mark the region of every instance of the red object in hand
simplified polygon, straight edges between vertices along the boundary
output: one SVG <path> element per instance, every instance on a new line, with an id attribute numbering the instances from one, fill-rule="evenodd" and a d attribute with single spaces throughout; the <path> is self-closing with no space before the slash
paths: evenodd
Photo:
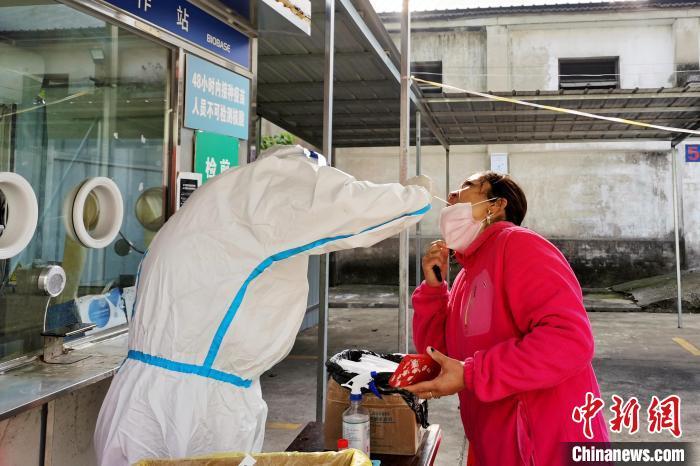
<path id="1" fill-rule="evenodd" d="M 401 388 L 409 386 L 434 379 L 439 375 L 441 369 L 440 365 L 427 354 L 409 354 L 404 357 L 396 370 L 389 380 L 389 385 L 395 388 Z"/>
<path id="2" fill-rule="evenodd" d="M 348 449 L 349 445 L 349 441 L 346 439 L 342 438 L 337 440 L 337 450 L 339 451 L 343 450 Z"/>

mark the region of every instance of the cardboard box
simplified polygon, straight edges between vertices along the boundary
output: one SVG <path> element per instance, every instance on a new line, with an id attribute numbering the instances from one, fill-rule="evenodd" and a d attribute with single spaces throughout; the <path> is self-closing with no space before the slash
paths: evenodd
<path id="1" fill-rule="evenodd" d="M 374 394 L 364 394 L 362 405 L 370 411 L 370 453 L 376 453 L 402 455 L 416 455 L 420 442 L 421 428 L 416 419 L 415 413 L 406 403 L 400 395 L 383 395 L 383 399 L 378 399 Z M 326 450 L 335 450 L 337 446 L 337 440 L 342 437 L 342 414 L 349 406 L 350 391 L 331 379 L 328 383 L 326 406 L 326 417 L 324 425 L 324 441 Z"/>

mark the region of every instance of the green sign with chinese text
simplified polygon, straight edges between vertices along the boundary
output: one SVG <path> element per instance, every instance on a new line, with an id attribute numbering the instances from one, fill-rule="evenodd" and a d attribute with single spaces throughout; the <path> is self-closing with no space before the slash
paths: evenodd
<path id="1" fill-rule="evenodd" d="M 195 155 L 194 172 L 202 174 L 202 185 L 210 179 L 233 167 L 238 166 L 238 150 L 239 140 L 233 137 L 202 131 L 197 131 L 195 135 Z"/>

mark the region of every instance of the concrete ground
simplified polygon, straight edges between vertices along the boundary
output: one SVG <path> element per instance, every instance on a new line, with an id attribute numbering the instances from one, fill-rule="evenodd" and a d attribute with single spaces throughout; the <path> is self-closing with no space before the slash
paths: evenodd
<path id="1" fill-rule="evenodd" d="M 646 432 L 646 411 L 652 394 L 662 399 L 670 394 L 678 394 L 682 400 L 683 441 L 700 442 L 700 326 L 700 314 L 684 315 L 684 329 L 677 329 L 676 315 L 635 312 L 589 312 L 597 344 L 594 365 L 601 386 L 607 419 L 610 420 L 611 395 L 616 394 L 625 399 L 635 395 L 641 403 L 640 424 L 643 431 L 635 435 L 613 434 L 614 441 L 673 441 L 671 433 L 651 434 Z M 316 388 L 316 329 L 312 328 L 300 333 L 290 355 L 262 377 L 263 395 L 269 405 L 269 412 L 264 451 L 283 451 L 299 432 L 305 423 L 315 418 Z M 397 348 L 397 310 L 384 308 L 360 308 L 347 307 L 330 309 L 329 355 L 350 347 L 369 349 L 380 352 L 391 352 Z M 430 402 L 430 422 L 441 424 L 444 436 L 437 460 L 437 465 L 464 465 L 466 443 L 459 417 L 457 397 L 450 397 Z"/>
<path id="2" fill-rule="evenodd" d="M 676 273 L 647 278 L 619 284 L 606 288 L 583 288 L 584 304 L 588 312 L 624 312 L 628 311 L 675 312 L 676 292 Z M 383 285 L 343 285 L 329 288 L 329 302 L 331 307 L 371 308 L 398 307 L 398 287 Z M 700 312 L 700 270 L 687 270 L 682 273 L 682 301 L 684 309 L 694 313 Z M 410 292 L 414 291 L 412 286 Z"/>

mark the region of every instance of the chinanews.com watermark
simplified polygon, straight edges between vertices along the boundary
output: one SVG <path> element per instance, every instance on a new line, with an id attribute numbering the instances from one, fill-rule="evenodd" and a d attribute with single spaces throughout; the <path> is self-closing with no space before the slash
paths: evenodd
<path id="1" fill-rule="evenodd" d="M 677 466 L 695 465 L 694 445 L 688 442 L 619 442 L 615 443 L 595 442 L 596 433 L 593 420 L 604 408 L 605 402 L 591 393 L 587 393 L 583 405 L 574 407 L 571 420 L 581 425 L 585 437 L 592 442 L 582 443 L 567 443 L 567 456 L 569 465 L 599 466 L 608 465 L 620 466 L 649 464 L 667 466 Z M 681 411 L 681 398 L 675 394 L 662 399 L 656 396 L 652 396 L 642 418 L 642 406 L 637 397 L 631 397 L 626 401 L 618 395 L 612 395 L 612 404 L 609 408 L 613 415 L 608 424 L 609 430 L 614 433 L 637 434 L 642 427 L 650 434 L 670 433 L 676 439 L 682 438 Z"/>
<path id="2" fill-rule="evenodd" d="M 618 443 L 567 443 L 567 458 L 570 466 L 630 466 L 650 464 L 664 466 L 690 466 L 695 464 L 692 444 L 683 442 L 622 442 Z"/>

